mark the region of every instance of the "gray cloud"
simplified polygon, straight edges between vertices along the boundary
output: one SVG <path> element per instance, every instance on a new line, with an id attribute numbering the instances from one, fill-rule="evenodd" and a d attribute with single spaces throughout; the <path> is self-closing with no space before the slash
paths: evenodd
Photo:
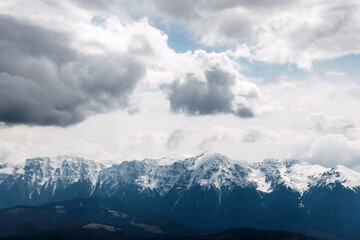
<path id="1" fill-rule="evenodd" d="M 223 17 L 223 21 L 219 22 L 217 26 L 217 31 L 220 36 L 224 36 L 228 39 L 230 39 L 236 41 L 248 41 L 252 39 L 254 34 L 252 29 L 251 27 L 251 23 L 247 17 L 247 16 L 229 14 L 229 15 Z"/>
<path id="2" fill-rule="evenodd" d="M 259 128 L 253 127 L 249 127 L 251 128 L 246 129 L 242 136 L 242 141 L 245 142 L 250 143 L 257 142 L 264 139 L 264 138 L 268 137 L 266 130 Z"/>
<path id="3" fill-rule="evenodd" d="M 146 66 L 130 53 L 118 54 L 104 53 L 96 55 L 84 55 L 71 48 L 72 36 L 19 21 L 9 16 L 0 15 L 0 55 L 0 122 L 11 124 L 47 125 L 68 126 L 82 121 L 89 115 L 108 111 L 118 108 L 127 108 L 129 96 L 145 73 Z"/>
<path id="4" fill-rule="evenodd" d="M 309 149 L 305 152 L 304 156 L 307 161 L 318 164 L 328 167 L 332 167 L 339 164 L 352 168 L 359 169 L 360 165 L 359 163 L 360 159 L 360 149 L 357 141 L 353 141 L 348 139 L 342 135 L 331 134 L 319 138 L 310 145 Z"/>
<path id="5" fill-rule="evenodd" d="M 61 89 L 53 86 L 44 86 L 34 80 L 17 76 L 12 76 L 6 73 L 0 73 L 0 96 L 1 100 L 0 105 L 0 120 L 6 123 L 15 124 L 19 123 L 45 125 L 56 125 L 65 126 L 80 121 L 84 119 L 84 113 L 77 111 L 76 107 L 82 104 L 85 100 L 81 95 L 66 88 Z"/>
<path id="6" fill-rule="evenodd" d="M 186 131 L 185 131 L 181 129 L 175 129 L 169 136 L 167 140 L 166 145 L 168 149 L 173 150 L 177 149 L 181 143 L 182 142 L 184 141 L 187 135 Z"/>
<path id="7" fill-rule="evenodd" d="M 222 136 L 218 135 L 212 135 L 207 137 L 206 137 L 202 139 L 200 143 L 198 145 L 199 148 L 203 150 L 206 149 L 219 142 L 221 142 L 222 138 Z"/>
<path id="8" fill-rule="evenodd" d="M 248 107 L 243 104 L 239 104 L 238 103 L 237 108 L 235 112 L 235 115 L 239 116 L 237 117 L 246 118 L 250 118 L 254 117 L 254 115 L 253 110 L 249 107 Z"/>
<path id="9" fill-rule="evenodd" d="M 9 53 L 26 54 L 27 56 L 38 57 L 45 57 L 55 62 L 59 63 L 76 58 L 74 52 L 66 46 L 70 43 L 70 37 L 66 35 L 58 33 L 54 31 L 30 25 L 30 24 L 23 23 L 7 15 L 0 15 L 0 24 L 1 32 L 0 36 L 1 42 L 1 50 Z M 11 58 L 13 54 L 6 56 Z"/>
<path id="10" fill-rule="evenodd" d="M 317 113 L 319 114 L 314 114 L 310 115 L 310 119 L 313 121 L 315 131 L 321 136 L 325 136 L 331 134 L 337 134 L 342 135 L 351 140 L 355 139 L 356 137 L 357 132 L 357 128 L 354 122 L 350 119 L 345 117 L 339 116 L 326 116 L 326 115 L 322 113 Z"/>
<path id="11" fill-rule="evenodd" d="M 178 20 L 179 19 L 185 20 L 201 18 L 205 16 L 199 12 L 208 11 L 221 11 L 237 7 L 252 8 L 258 9 L 259 8 L 272 8 L 285 7 L 295 1 L 293 0 L 276 0 L 272 1 L 262 0 L 226 0 L 222 1 L 202 0 L 195 1 L 189 0 L 177 0 L 173 1 L 161 0 L 139 0 L 138 3 L 141 4 L 149 4 L 171 17 Z"/>
<path id="12" fill-rule="evenodd" d="M 254 117 L 252 109 L 242 103 L 237 103 L 234 109 L 234 105 L 235 95 L 232 89 L 235 83 L 236 79 L 232 74 L 218 68 L 214 68 L 205 72 L 206 81 L 197 80 L 192 74 L 188 74 L 184 82 L 175 81 L 171 84 L 164 87 L 165 91 L 167 92 L 170 103 L 171 110 L 174 112 L 183 112 L 190 115 L 212 115 L 222 113 L 231 113 L 239 117 L 246 118 Z"/>
<path id="13" fill-rule="evenodd" d="M 101 0 L 103 1 L 95 0 L 72 0 L 72 2 L 83 8 L 91 9 L 96 10 L 107 10 L 113 7 L 115 7 L 113 6 L 119 2 L 120 1 L 114 0 Z"/>

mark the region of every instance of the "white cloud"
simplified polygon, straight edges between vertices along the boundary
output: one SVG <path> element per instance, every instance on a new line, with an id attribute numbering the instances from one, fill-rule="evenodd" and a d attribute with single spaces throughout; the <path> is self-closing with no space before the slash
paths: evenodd
<path id="1" fill-rule="evenodd" d="M 347 54 L 356 54 L 360 52 L 360 37 L 358 33 L 360 29 L 360 22 L 358 13 L 360 6 L 357 0 L 335 1 L 327 1 L 321 0 L 309 1 L 305 0 L 295 1 L 239 1 L 233 0 L 217 2 L 204 0 L 198 1 L 185 1 L 181 0 L 171 1 L 160 0 L 154 1 L 142 0 L 140 4 L 147 3 L 146 7 L 153 6 L 154 15 L 162 14 L 167 21 L 186 24 L 193 35 L 197 36 L 203 44 L 213 46 L 224 45 L 243 46 L 247 44 L 247 48 L 251 48 L 251 59 L 274 63 L 295 63 L 298 67 L 310 70 L 313 61 L 329 59 L 343 56 Z M 238 55 L 235 50 L 234 56 L 249 57 L 248 50 Z"/>
<path id="2" fill-rule="evenodd" d="M 280 135 L 276 132 L 259 127 L 248 127 L 244 129 L 236 128 L 232 128 L 220 126 L 216 126 L 211 129 L 210 133 L 203 137 L 198 145 L 200 149 L 204 150 L 208 150 L 215 145 L 228 144 L 236 145 L 242 143 L 260 143 L 264 144 L 271 140 L 279 140 Z"/>
<path id="3" fill-rule="evenodd" d="M 347 75 L 345 72 L 339 72 L 329 71 L 325 73 L 326 75 L 334 77 L 343 77 Z"/>
<path id="4" fill-rule="evenodd" d="M 359 157 L 359 138 L 357 125 L 360 121 L 359 104 L 359 84 L 345 79 L 347 75 L 340 72 L 328 71 L 323 80 L 314 73 L 304 79 L 286 75 L 269 83 L 249 78 L 241 73 L 243 68 L 233 59 L 240 58 L 279 63 L 292 63 L 309 70 L 313 61 L 332 58 L 357 52 L 359 48 L 359 23 L 357 14 L 358 4 L 351 1 L 258 1 L 207 1 L 171 1 L 155 0 L 148 4 L 158 7 L 153 13 L 147 7 L 146 17 L 134 20 L 122 10 L 119 1 L 92 2 L 88 4 L 82 0 L 51 3 L 38 0 L 26 5 L 21 1 L 5 0 L 0 2 L 0 12 L 15 19 L 15 25 L 32 26 L 41 33 L 57 33 L 40 39 L 36 48 L 29 48 L 25 40 L 32 41 L 36 36 L 11 41 L 7 38 L 8 45 L 17 44 L 18 48 L 2 48 L 7 51 L 16 50 L 19 55 L 7 55 L 2 62 L 7 64 L 0 77 L 8 83 L 14 79 L 25 84 L 50 82 L 55 85 L 33 84 L 41 89 L 54 90 L 59 82 L 70 93 L 62 98 L 54 91 L 27 91 L 28 96 L 44 96 L 46 101 L 37 101 L 46 106 L 54 106 L 54 97 L 61 102 L 71 100 L 68 96 L 74 91 L 87 96 L 85 106 L 70 104 L 80 116 L 86 117 L 82 123 L 65 128 L 45 127 L 11 126 L 0 122 L 0 160 L 16 162 L 31 157 L 61 154 L 68 154 L 103 160 L 121 161 L 127 159 L 163 156 L 174 150 L 192 155 L 204 150 L 217 151 L 235 159 L 258 161 L 268 157 L 280 158 L 293 157 L 328 166 L 338 164 L 356 168 Z M 224 52 L 208 52 L 201 50 L 179 54 L 168 47 L 166 34 L 151 25 L 151 15 L 160 11 L 168 15 L 165 20 L 188 23 L 190 31 L 205 44 L 225 48 Z M 172 93 L 181 98 L 175 105 L 170 96 L 161 86 L 177 84 Z M 10 36 L 16 31 L 1 31 L 0 37 Z M 250 110 L 256 117 L 243 119 L 236 116 L 249 116 L 250 111 L 237 110 Z M 169 109 L 174 110 L 186 114 L 170 114 Z M 141 73 L 133 78 L 125 73 Z M 17 95 L 6 95 L 15 100 Z M 118 89 L 120 94 L 110 94 Z M 23 88 L 16 88 L 20 93 Z"/>
<path id="5" fill-rule="evenodd" d="M 331 134 L 340 134 L 347 138 L 351 140 L 355 139 L 357 136 L 357 129 L 354 122 L 350 119 L 342 116 L 327 116 L 322 113 L 317 113 L 319 114 L 314 114 L 310 115 L 310 118 L 313 122 L 315 130 L 320 136 L 323 136 Z"/>
<path id="6" fill-rule="evenodd" d="M 342 135 L 336 135 L 333 134 L 321 137 L 312 143 L 308 151 L 304 154 L 304 158 L 308 160 L 309 162 L 318 164 L 329 167 L 332 167 L 336 165 L 343 165 L 351 168 L 355 168 L 360 166 L 360 140 L 355 140 L 353 141 L 346 138 Z"/>
<path id="7" fill-rule="evenodd" d="M 166 143 L 166 147 L 170 150 L 175 150 L 179 148 L 179 146 L 185 141 L 189 139 L 186 139 L 190 136 L 191 132 L 191 130 L 187 128 L 176 128 L 178 129 L 174 129 L 167 139 Z"/>

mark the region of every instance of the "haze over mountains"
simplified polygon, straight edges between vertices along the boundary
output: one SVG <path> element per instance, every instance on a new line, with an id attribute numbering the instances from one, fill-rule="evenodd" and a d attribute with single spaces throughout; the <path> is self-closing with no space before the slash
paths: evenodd
<path id="1" fill-rule="evenodd" d="M 244 227 L 301 232 L 314 237 L 326 239 L 347 239 L 360 236 L 360 173 L 342 166 L 327 168 L 293 160 L 282 160 L 268 159 L 258 163 L 237 162 L 217 153 L 204 153 L 197 156 L 180 160 L 166 158 L 137 161 L 126 161 L 119 164 L 107 165 L 98 162 L 77 157 L 65 156 L 27 159 L 24 165 L 12 168 L 5 164 L 0 168 L 0 207 L 5 208 L 20 205 L 38 205 L 50 202 L 92 197 L 115 198 L 133 206 L 147 208 L 155 213 L 164 215 L 184 225 L 203 230 L 224 230 L 229 228 Z"/>

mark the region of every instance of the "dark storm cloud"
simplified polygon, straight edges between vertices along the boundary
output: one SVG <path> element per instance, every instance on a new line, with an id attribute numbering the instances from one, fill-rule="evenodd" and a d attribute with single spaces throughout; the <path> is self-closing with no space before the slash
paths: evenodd
<path id="1" fill-rule="evenodd" d="M 76 53 L 67 47 L 70 40 L 68 36 L 50 30 L 46 30 L 32 25 L 22 23 L 9 16 L 3 15 L 0 14 L 0 48 L 1 52 L 0 61 L 0 72 L 6 72 L 13 75 L 22 74 L 31 75 L 31 71 L 26 72 L 29 62 L 25 65 L 19 64 L 26 60 L 46 58 L 47 59 L 58 64 L 75 59 Z M 44 71 L 39 69 L 34 69 L 33 74 Z"/>
<path id="2" fill-rule="evenodd" d="M 6 123 L 14 124 L 19 123 L 45 125 L 59 125 L 64 126 L 84 119 L 84 114 L 75 109 L 85 100 L 79 95 L 65 88 L 65 89 L 54 88 L 47 86 L 43 86 L 37 82 L 32 80 L 16 76 L 12 76 L 6 73 L 0 73 L 0 120 Z"/>
<path id="3" fill-rule="evenodd" d="M 66 126 L 80 122 L 91 114 L 109 111 L 121 107 L 125 108 L 128 104 L 128 98 L 139 81 L 145 73 L 145 66 L 134 58 L 128 55 L 100 54 L 96 56 L 85 56 L 70 48 L 71 36 L 34 25 L 21 22 L 9 16 L 0 15 L 0 100 L 0 122 L 10 124 L 50 125 Z"/>
<path id="4" fill-rule="evenodd" d="M 239 117 L 246 118 L 254 117 L 252 110 L 248 107 L 241 103 L 237 103 L 234 110 L 233 103 L 235 96 L 232 90 L 235 80 L 233 75 L 225 71 L 224 71 L 217 68 L 210 70 L 205 73 L 206 81 L 201 81 L 197 79 L 192 75 L 188 75 L 184 82 L 175 81 L 171 84 L 164 87 L 165 91 L 167 92 L 170 103 L 171 110 L 174 112 L 183 112 L 190 115 L 212 115 L 222 113 L 231 113 Z"/>

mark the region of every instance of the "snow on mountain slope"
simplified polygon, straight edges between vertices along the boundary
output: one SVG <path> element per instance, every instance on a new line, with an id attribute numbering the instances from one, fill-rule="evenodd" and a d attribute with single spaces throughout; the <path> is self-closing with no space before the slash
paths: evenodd
<path id="1" fill-rule="evenodd" d="M 306 191 L 315 184 L 316 179 L 327 169 L 319 165 L 311 165 L 305 162 L 300 162 L 296 160 L 281 160 L 267 159 L 262 162 L 253 164 L 251 167 L 251 174 L 249 174 L 249 180 L 254 182 L 258 187 L 256 188 L 260 191 L 269 193 L 273 191 L 278 185 L 283 185 L 293 190 L 298 192 L 302 195 Z"/>
<path id="2" fill-rule="evenodd" d="M 0 164 L 0 184 L 11 174 L 13 173 L 14 169 L 14 168 L 9 166 L 6 164 Z"/>
<path id="3" fill-rule="evenodd" d="M 219 190 L 224 187 L 226 188 L 230 188 L 233 186 L 239 186 L 244 187 L 249 185 L 249 182 L 244 178 L 247 172 L 247 167 L 239 164 L 235 163 L 225 156 L 221 155 L 217 153 L 209 153 L 207 152 L 196 157 L 188 159 L 184 161 L 190 171 L 190 180 L 188 183 L 188 188 L 195 184 L 208 188 L 212 187 L 212 186 Z"/>
<path id="4" fill-rule="evenodd" d="M 149 189 L 163 195 L 171 189 L 180 177 L 183 170 L 180 165 L 176 164 L 176 161 L 172 164 L 166 161 L 169 159 L 147 159 L 140 161 L 135 160 L 133 161 L 125 161 L 118 165 L 114 165 L 111 167 L 102 171 L 99 177 L 99 187 L 102 188 L 106 185 L 107 193 L 118 189 L 121 185 L 126 186 L 134 184 L 139 186 L 140 191 L 144 191 L 145 189 Z"/>
<path id="5" fill-rule="evenodd" d="M 128 161 L 107 166 L 94 161 L 76 157 L 66 156 L 51 157 L 28 159 L 23 168 L 10 168 L 4 164 L 0 166 L 0 186 L 6 184 L 6 188 L 11 187 L 12 181 L 17 181 L 31 189 L 30 194 L 39 193 L 43 190 L 50 189 L 53 193 L 60 185 L 64 188 L 78 182 L 90 182 L 92 192 L 99 188 L 103 194 L 111 195 L 122 189 L 133 186 L 140 192 L 149 191 L 160 196 L 164 196 L 173 189 L 180 191 L 185 191 L 193 187 L 200 187 L 205 190 L 212 188 L 221 191 L 229 191 L 235 187 L 244 188 L 255 188 L 258 192 L 271 193 L 280 187 L 284 186 L 302 195 L 312 187 L 334 186 L 335 183 L 339 183 L 346 188 L 353 190 L 359 189 L 360 183 L 360 173 L 341 166 L 337 166 L 333 168 L 327 168 L 317 165 L 312 165 L 294 160 L 281 160 L 267 159 L 262 162 L 254 163 L 239 162 L 231 160 L 222 154 L 206 152 L 197 156 L 183 159 L 178 156 L 150 159 Z M 9 176 L 13 177 L 6 181 Z"/>
<path id="6" fill-rule="evenodd" d="M 160 164 L 158 160 L 153 160 L 147 159 L 143 161 L 138 161 L 138 164 L 144 164 L 144 171 L 138 174 L 134 180 L 143 190 L 147 188 L 156 191 L 162 195 L 166 194 L 173 186 L 182 186 L 188 189 L 194 186 L 198 185 L 206 189 L 213 187 L 221 191 L 235 187 L 240 187 L 242 188 L 255 186 L 258 191 L 266 193 L 272 192 L 282 185 L 302 195 L 312 187 L 323 186 L 330 186 L 338 181 L 344 187 L 353 190 L 359 188 L 360 184 L 360 173 L 349 169 L 343 166 L 339 166 L 332 168 L 326 168 L 319 165 L 313 165 L 295 160 L 283 160 L 267 159 L 262 162 L 254 163 L 236 162 L 220 154 L 206 152 L 200 155 L 182 160 L 178 160 L 174 163 Z M 178 171 L 173 171 L 175 165 Z"/>
<path id="7" fill-rule="evenodd" d="M 183 160 L 190 157 L 189 154 L 172 153 L 168 155 L 156 160 L 159 166 L 164 165 L 171 165 L 176 162 Z"/>
<path id="8" fill-rule="evenodd" d="M 247 176 L 247 180 L 255 184 L 257 190 L 261 192 L 268 193 L 272 192 L 272 183 L 270 179 L 266 176 L 264 172 L 257 168 L 255 168 L 250 170 Z"/>
<path id="9" fill-rule="evenodd" d="M 59 184 L 60 184 L 65 188 L 71 184 L 80 181 L 89 181 L 94 190 L 100 171 L 106 167 L 103 164 L 77 157 L 67 156 L 58 156 L 56 157 L 50 157 L 27 159 L 23 168 L 15 169 L 12 175 L 15 180 L 14 182 L 23 183 L 28 189 L 30 197 L 35 193 L 40 193 L 42 189 L 51 189 L 53 193 Z M 11 184 L 7 187 L 10 188 Z"/>
<path id="10" fill-rule="evenodd" d="M 208 189 L 214 187 L 220 190 L 222 187 L 230 188 L 234 186 L 240 186 L 244 187 L 250 184 L 244 177 L 248 168 L 233 163 L 230 159 L 222 155 L 213 153 L 204 153 L 200 155 L 182 160 L 155 159 L 147 159 L 140 161 L 128 161 L 112 167 L 101 172 L 99 180 L 100 185 L 108 185 L 115 184 L 115 186 L 110 186 L 113 190 L 118 188 L 117 184 L 130 184 L 134 183 L 138 185 L 141 192 L 148 188 L 162 196 L 171 190 L 175 185 L 180 189 L 188 189 L 197 185 Z"/>
<path id="11" fill-rule="evenodd" d="M 360 173 L 340 165 L 339 165 L 330 169 L 326 169 L 321 175 L 320 174 L 314 182 L 314 186 L 327 186 L 332 187 L 336 182 L 341 183 L 344 187 L 352 190 L 359 189 L 360 187 Z"/>

